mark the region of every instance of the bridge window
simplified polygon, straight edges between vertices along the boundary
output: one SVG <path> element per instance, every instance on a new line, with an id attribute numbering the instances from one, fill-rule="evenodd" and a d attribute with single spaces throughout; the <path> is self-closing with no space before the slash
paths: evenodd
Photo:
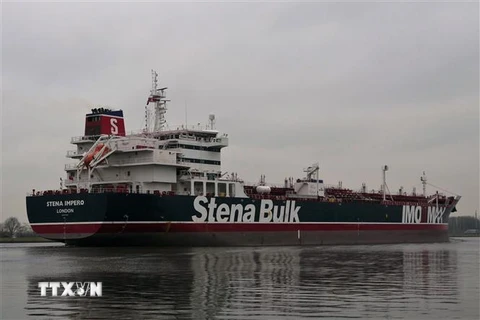
<path id="1" fill-rule="evenodd" d="M 215 194 L 215 183 L 213 182 L 206 182 L 206 192 L 207 196 L 209 194 Z"/>
<path id="2" fill-rule="evenodd" d="M 201 181 L 194 181 L 194 191 L 195 195 L 203 195 L 204 192 L 203 187 L 203 182 Z"/>
<path id="3" fill-rule="evenodd" d="M 227 191 L 226 186 L 227 188 L 226 183 L 218 183 L 218 195 L 222 197 L 225 197 L 226 195 L 226 189 Z"/>
<path id="4" fill-rule="evenodd" d="M 220 165 L 221 163 L 220 161 L 210 160 L 199 159 L 191 158 L 182 158 L 184 162 L 197 163 L 207 164 L 214 165 Z"/>

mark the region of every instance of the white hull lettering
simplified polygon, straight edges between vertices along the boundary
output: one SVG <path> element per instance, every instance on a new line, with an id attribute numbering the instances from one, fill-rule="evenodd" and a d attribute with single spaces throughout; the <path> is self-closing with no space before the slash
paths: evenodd
<path id="1" fill-rule="evenodd" d="M 445 213 L 446 209 L 447 208 L 442 208 L 430 207 L 428 208 L 427 223 L 443 223 L 443 214 Z"/>
<path id="2" fill-rule="evenodd" d="M 69 208 L 67 209 L 57 209 L 56 212 L 61 214 L 70 213 L 74 213 L 74 209 Z"/>
<path id="3" fill-rule="evenodd" d="M 402 223 L 420 223 L 421 221 L 421 215 L 422 213 L 421 206 L 403 206 L 402 219 Z"/>
<path id="4" fill-rule="evenodd" d="M 86 203 L 85 202 L 84 200 L 67 200 L 63 201 L 47 201 L 46 204 L 47 207 L 53 207 L 72 206 L 82 206 Z"/>
<path id="5" fill-rule="evenodd" d="M 404 205 L 402 213 L 402 223 L 421 223 L 422 217 L 422 213 L 423 211 L 421 206 L 412 206 Z M 447 209 L 444 207 L 440 207 L 438 208 L 430 205 L 427 209 L 426 220 L 425 222 L 431 224 L 443 223 L 443 215 Z"/>
<path id="6" fill-rule="evenodd" d="M 273 216 L 273 222 L 282 222 L 286 220 L 284 220 L 285 214 L 285 207 L 281 206 L 280 209 L 278 207 L 274 207 Z M 277 212 L 280 210 L 280 213 Z"/>
<path id="7" fill-rule="evenodd" d="M 245 212 L 242 218 L 242 222 L 254 222 L 255 220 L 255 206 L 252 204 L 248 204 L 245 208 Z"/>
<path id="8" fill-rule="evenodd" d="M 208 199 L 206 196 L 199 196 L 194 199 L 193 204 L 196 214 L 192 216 L 192 221 L 197 222 L 252 222 L 269 223 L 267 222 L 283 223 L 300 222 L 298 214 L 301 207 L 295 205 L 295 201 L 287 200 L 285 204 L 280 206 L 274 204 L 272 200 L 262 199 L 260 205 L 257 217 L 257 208 L 252 204 L 242 205 L 244 204 L 233 204 L 229 205 L 225 203 L 217 204 L 215 198 Z"/>
<path id="9" fill-rule="evenodd" d="M 243 206 L 240 204 L 235 204 L 231 206 L 230 220 L 228 221 L 233 222 L 242 222 L 243 212 Z"/>
<path id="10" fill-rule="evenodd" d="M 197 222 L 202 222 L 206 220 L 208 213 L 205 207 L 201 205 L 201 202 L 206 203 L 208 202 L 208 199 L 206 197 L 200 196 L 198 197 L 196 197 L 194 201 L 194 208 L 199 214 L 200 212 L 200 216 L 195 215 L 193 216 L 192 217 L 192 221 Z"/>
<path id="11" fill-rule="evenodd" d="M 261 203 L 260 209 L 260 213 L 259 222 L 271 222 L 273 217 L 272 213 L 271 209 L 272 210 L 274 205 L 272 200 L 262 200 Z"/>
<path id="12" fill-rule="evenodd" d="M 299 222 L 298 211 L 299 213 L 300 207 L 295 207 L 295 201 L 292 201 L 291 206 L 289 221 L 290 222 Z"/>

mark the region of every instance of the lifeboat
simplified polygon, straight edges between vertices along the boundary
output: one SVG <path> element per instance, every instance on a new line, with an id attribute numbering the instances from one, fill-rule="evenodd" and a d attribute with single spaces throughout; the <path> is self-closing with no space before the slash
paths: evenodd
<path id="1" fill-rule="evenodd" d="M 106 146 L 102 153 L 102 151 L 105 145 L 101 143 L 99 143 L 95 148 L 94 150 L 87 154 L 84 160 L 84 162 L 85 166 L 89 167 L 91 162 L 96 158 L 99 158 L 104 156 L 110 152 L 112 150 Z M 101 152 L 101 155 L 98 154 L 100 154 Z"/>

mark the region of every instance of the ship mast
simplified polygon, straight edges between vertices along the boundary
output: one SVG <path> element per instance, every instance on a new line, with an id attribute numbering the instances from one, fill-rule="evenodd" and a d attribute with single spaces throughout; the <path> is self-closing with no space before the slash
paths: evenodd
<path id="1" fill-rule="evenodd" d="M 382 165 L 382 174 L 383 180 L 381 188 L 382 188 L 383 200 L 384 201 L 386 201 L 386 193 L 388 189 L 388 192 L 393 202 L 393 197 L 391 196 L 390 191 L 388 188 L 388 186 L 386 180 L 386 173 L 389 169 L 388 165 L 384 165 L 383 167 Z"/>
<path id="2" fill-rule="evenodd" d="M 423 188 L 423 196 L 426 197 L 426 191 L 427 177 L 425 173 L 425 171 L 424 171 L 422 176 L 420 178 L 421 182 L 422 180 Z"/>
<path id="3" fill-rule="evenodd" d="M 158 74 L 155 70 L 151 70 L 152 78 L 152 87 L 148 98 L 147 103 L 145 114 L 145 131 L 150 132 L 152 131 L 150 127 L 151 121 L 151 112 L 148 112 L 148 105 L 153 102 L 153 113 L 154 117 L 153 122 L 154 123 L 153 132 L 164 131 L 166 122 L 165 115 L 167 108 L 166 103 L 171 100 L 166 99 L 165 91 L 168 87 L 158 88 Z"/>

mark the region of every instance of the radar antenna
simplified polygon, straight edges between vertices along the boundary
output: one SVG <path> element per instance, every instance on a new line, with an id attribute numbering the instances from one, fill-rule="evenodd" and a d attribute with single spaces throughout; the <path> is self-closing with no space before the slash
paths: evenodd
<path id="1" fill-rule="evenodd" d="M 164 130 L 166 122 L 165 115 L 167 108 L 166 103 L 171 100 L 166 99 L 165 91 L 167 87 L 162 88 L 158 88 L 158 74 L 155 70 L 151 70 L 152 76 L 152 87 L 147 102 L 145 113 L 145 132 L 151 132 L 150 124 L 152 120 L 151 119 L 151 114 L 147 109 L 149 104 L 152 103 L 154 104 L 153 109 L 154 118 L 153 120 L 154 124 L 153 131 L 155 132 Z"/>
<path id="2" fill-rule="evenodd" d="M 210 114 L 209 117 L 209 128 L 207 129 L 214 130 L 215 128 L 215 116 L 214 114 Z"/>

